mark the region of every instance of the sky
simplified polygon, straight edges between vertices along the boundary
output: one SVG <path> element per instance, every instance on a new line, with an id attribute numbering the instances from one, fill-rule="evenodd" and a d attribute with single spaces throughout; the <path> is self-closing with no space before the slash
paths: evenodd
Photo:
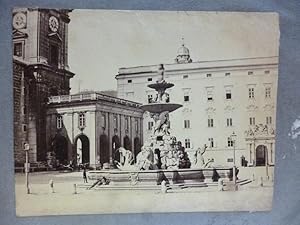
<path id="1" fill-rule="evenodd" d="M 174 63 L 178 48 L 184 43 L 189 49 L 193 62 L 198 61 L 244 58 L 278 56 L 279 28 L 278 15 L 274 13 L 250 13 L 171 11 L 124 11 L 102 10 L 85 10 L 79 9 L 70 13 L 69 36 L 69 62 L 70 70 L 76 74 L 71 81 L 71 94 L 75 93 L 81 90 L 93 90 L 98 91 L 116 89 L 117 83 L 115 77 L 120 67 L 126 67 L 159 64 L 164 63 Z"/>

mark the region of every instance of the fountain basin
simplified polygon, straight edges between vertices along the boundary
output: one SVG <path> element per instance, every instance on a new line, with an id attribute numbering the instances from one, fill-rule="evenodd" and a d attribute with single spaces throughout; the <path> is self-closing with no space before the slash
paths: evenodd
<path id="1" fill-rule="evenodd" d="M 109 185 L 115 186 L 120 185 L 129 185 L 133 186 L 138 185 L 157 185 L 161 184 L 161 180 L 166 180 L 167 183 L 181 183 L 212 182 L 213 179 L 214 169 L 218 174 L 221 178 L 227 179 L 231 179 L 230 174 L 230 170 L 233 168 L 227 168 L 215 168 L 193 169 L 185 169 L 163 170 L 152 170 L 132 171 L 110 170 L 94 170 L 88 172 L 88 178 L 91 180 L 96 180 L 100 179 L 104 177 L 110 180 Z"/>
<path id="2" fill-rule="evenodd" d="M 170 88 L 174 86 L 174 84 L 165 82 L 160 82 L 162 83 L 157 83 L 149 84 L 148 87 L 156 90 L 164 90 Z"/>
<path id="3" fill-rule="evenodd" d="M 166 111 L 171 112 L 183 106 L 181 104 L 171 103 L 150 103 L 152 104 L 142 105 L 140 108 L 145 111 L 147 111 L 151 113 L 160 113 Z"/>

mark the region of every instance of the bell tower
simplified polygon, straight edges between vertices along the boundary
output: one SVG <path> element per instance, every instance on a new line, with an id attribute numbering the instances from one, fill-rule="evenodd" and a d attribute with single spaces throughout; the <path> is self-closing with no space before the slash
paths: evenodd
<path id="1" fill-rule="evenodd" d="M 70 80 L 75 74 L 69 71 L 68 60 L 68 25 L 70 21 L 69 16 L 71 10 L 61 9 L 18 8 L 13 9 L 13 46 L 14 68 L 14 80 L 15 82 L 15 64 L 21 65 L 22 71 L 19 83 L 14 83 L 14 101 L 17 101 L 15 91 L 20 85 L 21 94 L 19 98 L 20 104 L 14 107 L 27 108 L 20 116 L 23 128 L 26 127 L 21 133 L 22 139 L 30 144 L 31 149 L 30 160 L 34 162 L 37 161 L 45 161 L 46 153 L 49 149 L 49 143 L 46 143 L 46 110 L 48 97 L 54 95 L 68 95 L 70 91 Z M 15 142 L 19 140 L 15 131 Z M 19 151 L 18 150 L 15 143 L 15 151 Z M 15 125 L 17 123 L 15 114 Z"/>

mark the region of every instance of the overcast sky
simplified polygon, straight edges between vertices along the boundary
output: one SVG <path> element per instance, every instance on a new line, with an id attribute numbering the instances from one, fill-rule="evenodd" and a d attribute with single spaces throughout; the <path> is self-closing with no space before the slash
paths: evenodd
<path id="1" fill-rule="evenodd" d="M 69 64 L 71 71 L 77 75 L 71 80 L 71 93 L 78 93 L 80 80 L 80 90 L 101 90 L 116 89 L 116 83 L 115 76 L 118 72 L 118 68 L 125 67 L 166 63 L 173 63 L 178 49 L 182 43 L 183 36 L 185 45 L 190 49 L 191 57 L 194 61 L 274 56 L 278 56 L 278 46 L 279 34 L 277 13 L 235 13 L 213 12 L 177 12 L 155 11 L 119 11 L 97 10 L 74 10 L 70 15 L 71 21 L 69 25 Z"/>

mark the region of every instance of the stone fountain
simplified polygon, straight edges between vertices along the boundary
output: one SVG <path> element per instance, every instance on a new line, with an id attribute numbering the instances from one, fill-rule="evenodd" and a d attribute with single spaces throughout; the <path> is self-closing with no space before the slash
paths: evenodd
<path id="1" fill-rule="evenodd" d="M 148 85 L 148 87 L 154 89 L 157 93 L 155 98 L 148 104 L 141 106 L 144 111 L 149 114 L 155 123 L 152 129 L 152 134 L 141 148 L 141 152 L 136 157 L 136 162 L 134 163 L 134 158 L 132 152 L 121 147 L 119 150 L 121 161 L 116 163 L 118 170 L 101 170 L 89 172 L 89 179 L 100 180 L 104 177 L 110 181 L 110 185 L 126 185 L 133 186 L 143 184 L 159 185 L 164 179 L 167 183 L 180 183 L 203 182 L 208 180 L 213 181 L 215 176 L 224 177 L 229 178 L 229 172 L 228 168 L 207 168 L 202 155 L 205 151 L 206 147 L 197 150 L 198 156 L 195 157 L 196 161 L 198 160 L 191 169 L 191 162 L 180 141 L 176 141 L 176 137 L 171 135 L 170 128 L 169 114 L 183 106 L 180 104 L 174 103 L 170 103 L 169 98 L 169 94 L 165 91 L 175 85 L 167 82 L 164 77 L 164 66 L 161 64 L 158 70 L 158 78 L 156 82 Z"/>

